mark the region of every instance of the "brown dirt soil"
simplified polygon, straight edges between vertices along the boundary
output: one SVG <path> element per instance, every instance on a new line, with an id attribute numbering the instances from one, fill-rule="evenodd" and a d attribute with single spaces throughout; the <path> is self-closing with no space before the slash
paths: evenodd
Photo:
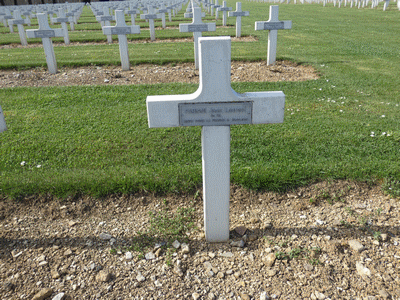
<path id="1" fill-rule="evenodd" d="M 22 71 L 18 70 L 0 70 L 0 88 L 12 87 L 33 86 L 37 87 L 44 86 L 99 85 L 118 85 L 141 84 L 148 84 L 174 82 L 193 83 L 199 83 L 199 72 L 194 67 L 194 63 L 185 63 L 181 64 L 156 65 L 146 64 L 131 66 L 131 70 L 127 71 L 122 71 L 121 67 L 111 66 L 98 67 L 60 68 L 57 74 L 51 74 L 44 68 L 38 68 Z M 312 80 L 319 78 L 313 68 L 309 66 L 298 65 L 292 62 L 286 61 L 279 61 L 273 66 L 267 66 L 266 61 L 258 62 L 239 62 L 233 61 L 231 65 L 231 82 L 293 81 Z"/>
<path id="2" fill-rule="evenodd" d="M 285 194 L 251 192 L 233 185 L 230 204 L 230 242 L 211 244 L 204 241 L 202 196 L 187 195 L 158 197 L 151 195 L 112 196 L 105 199 L 79 197 L 61 200 L 50 197 L 31 197 L 18 201 L 0 200 L 0 299 L 45 299 L 33 296 L 47 291 L 50 299 L 63 292 L 66 299 L 400 299 L 400 202 L 382 193 L 380 187 L 346 181 L 317 183 Z M 166 205 L 172 213 L 179 208 L 191 206 L 195 209 L 195 222 L 197 229 L 187 234 L 188 249 L 179 248 L 171 257 L 165 248 L 158 250 L 156 244 L 164 240 L 155 238 L 145 252 L 147 259 L 128 247 L 140 241 L 139 231 L 146 233 L 150 226 L 149 212 L 158 212 Z"/>

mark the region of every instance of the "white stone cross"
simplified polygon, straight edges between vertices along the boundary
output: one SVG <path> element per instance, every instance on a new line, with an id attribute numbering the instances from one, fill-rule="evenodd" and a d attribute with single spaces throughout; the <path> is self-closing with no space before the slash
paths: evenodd
<path id="1" fill-rule="evenodd" d="M 153 42 L 155 39 L 155 33 L 154 20 L 156 19 L 160 19 L 162 18 L 161 14 L 158 14 L 154 13 L 154 9 L 152 5 L 148 6 L 148 13 L 146 14 L 141 14 L 140 17 L 142 19 L 148 20 L 149 21 L 150 37 Z"/>
<path id="2" fill-rule="evenodd" d="M 176 6 L 172 5 L 169 5 L 165 8 L 168 10 L 168 14 L 169 22 L 173 21 L 172 20 L 172 14 L 173 14 L 175 18 L 175 9 L 174 7 Z"/>
<path id="3" fill-rule="evenodd" d="M 0 133 L 6 130 L 7 130 L 7 129 L 4 116 L 1 106 L 0 107 Z"/>
<path id="4" fill-rule="evenodd" d="M 31 15 L 31 11 L 30 10 L 24 11 L 20 14 L 26 17 L 24 18 L 26 18 L 28 23 L 26 23 L 30 26 L 31 25 L 31 21 L 30 19 Z"/>
<path id="5" fill-rule="evenodd" d="M 47 14 L 43 13 L 38 13 L 37 16 L 39 25 L 39 29 L 32 29 L 26 30 L 27 38 L 41 38 L 46 58 L 48 69 L 50 73 L 55 74 L 57 73 L 57 65 L 55 57 L 54 50 L 52 42 L 50 38 L 53 37 L 64 37 L 64 31 L 62 28 L 54 29 L 50 28 L 48 21 Z"/>
<path id="6" fill-rule="evenodd" d="M 110 15 L 109 10 L 109 8 L 105 6 L 104 8 L 103 6 L 103 15 L 96 16 L 96 20 L 101 23 L 105 25 L 103 26 L 110 26 L 110 21 L 115 19 L 114 18 L 114 17 Z M 113 35 L 109 34 L 107 36 L 107 41 L 110 45 L 112 42 L 112 36 Z"/>
<path id="7" fill-rule="evenodd" d="M 217 11 L 222 11 L 223 13 L 223 26 L 226 26 L 227 22 L 227 12 L 232 10 L 232 7 L 227 7 L 227 2 L 225 1 L 223 1 L 223 5 L 217 8 Z"/>
<path id="8" fill-rule="evenodd" d="M 170 10 L 166 8 L 164 4 L 161 4 L 159 9 L 158 12 L 159 13 L 161 14 L 162 24 L 162 28 L 166 28 L 166 22 L 165 13 L 169 13 L 167 12 L 170 11 Z"/>
<path id="9" fill-rule="evenodd" d="M 198 39 L 202 36 L 202 32 L 212 31 L 216 31 L 216 24 L 214 23 L 203 23 L 201 19 L 201 8 L 199 7 L 194 7 L 193 10 L 193 19 L 192 23 L 188 24 L 179 24 L 179 31 L 182 32 L 193 32 L 194 42 L 194 51 L 195 69 L 199 69 L 198 48 Z"/>
<path id="10" fill-rule="evenodd" d="M 10 26 L 17 25 L 18 30 L 21 43 L 21 45 L 26 46 L 28 45 L 25 32 L 23 25 L 24 24 L 30 24 L 30 20 L 28 19 L 22 19 L 21 14 L 19 10 L 15 10 L 14 13 L 14 19 L 10 19 L 9 18 L 8 23 Z"/>
<path id="11" fill-rule="evenodd" d="M 55 23 L 61 23 L 62 28 L 64 31 L 64 41 L 66 45 L 69 45 L 70 43 L 67 24 L 70 20 L 69 21 L 69 17 L 66 17 L 65 12 L 63 8 L 59 8 L 58 18 L 52 18 L 52 22 Z"/>
<path id="12" fill-rule="evenodd" d="M 241 2 L 236 2 L 236 11 L 233 12 L 229 12 L 228 15 L 230 17 L 236 17 L 236 37 L 241 37 L 241 18 L 244 16 L 249 16 L 249 11 L 242 11 L 241 8 Z"/>
<path id="13" fill-rule="evenodd" d="M 388 7 L 390 3 L 390 0 L 385 0 L 384 7 L 383 6 L 383 11 L 387 11 L 386 10 Z"/>
<path id="14" fill-rule="evenodd" d="M 148 96 L 146 100 L 149 128 L 188 126 L 202 126 L 202 158 L 205 236 L 208 242 L 223 242 L 229 240 L 229 211 L 230 189 L 230 125 L 237 124 L 254 124 L 283 123 L 285 96 L 282 91 L 268 92 L 251 92 L 240 94 L 231 89 L 231 42 L 230 37 L 204 37 L 199 39 L 200 55 L 200 84 L 198 90 L 192 94 L 178 95 Z"/>
<path id="15" fill-rule="evenodd" d="M 268 37 L 268 46 L 267 65 L 275 64 L 276 59 L 277 37 L 277 30 L 284 29 L 291 29 L 292 25 L 292 21 L 279 21 L 278 16 L 279 10 L 279 6 L 275 5 L 270 6 L 269 21 L 261 21 L 255 22 L 255 30 L 269 30 Z"/>
<path id="16" fill-rule="evenodd" d="M 218 0 L 215 0 L 215 4 L 212 4 L 212 8 L 216 9 L 215 10 L 215 19 L 218 20 L 219 14 L 218 8 L 220 7 Z"/>
<path id="17" fill-rule="evenodd" d="M 105 35 L 111 35 L 115 34 L 118 35 L 119 46 L 121 61 L 122 70 L 126 71 L 130 69 L 129 56 L 127 39 L 126 34 L 140 34 L 140 25 L 135 25 L 127 26 L 125 22 L 125 15 L 123 10 L 116 10 L 115 12 L 116 26 L 105 26 L 102 28 Z"/>
<path id="18" fill-rule="evenodd" d="M 131 17 L 131 25 L 135 25 L 135 20 L 136 14 L 140 13 L 138 9 L 136 8 L 129 8 L 131 9 L 127 11 L 127 15 L 128 13 Z"/>
<path id="19" fill-rule="evenodd" d="M 66 13 L 66 17 L 69 17 L 71 31 L 74 31 L 74 25 L 76 21 L 77 23 L 77 18 L 75 14 L 76 13 L 72 11 L 72 7 L 70 6 L 68 6 L 68 12 Z"/>

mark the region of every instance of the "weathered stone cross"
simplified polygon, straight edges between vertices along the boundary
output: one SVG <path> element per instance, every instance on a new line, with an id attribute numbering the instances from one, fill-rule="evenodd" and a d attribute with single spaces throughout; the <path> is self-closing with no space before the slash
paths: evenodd
<path id="1" fill-rule="evenodd" d="M 149 128 L 187 126 L 202 126 L 202 158 L 203 180 L 204 216 L 205 235 L 208 242 L 223 242 L 229 240 L 229 211 L 230 189 L 230 125 L 237 124 L 252 124 L 283 123 L 285 96 L 282 91 L 270 92 L 250 92 L 242 94 L 236 93 L 231 87 L 230 79 L 231 69 L 231 42 L 230 37 L 204 37 L 199 39 L 200 59 L 200 84 L 198 89 L 194 94 L 181 95 L 148 96 L 146 100 Z"/>
<path id="2" fill-rule="evenodd" d="M 65 12 L 63 8 L 59 8 L 58 12 L 59 10 L 58 16 L 57 18 L 53 18 L 51 19 L 53 23 L 61 23 L 62 28 L 64 31 L 64 41 L 66 45 L 69 45 L 70 43 L 69 37 L 67 24 L 70 20 L 70 17 L 66 17 L 66 16 Z"/>
<path id="3" fill-rule="evenodd" d="M 216 24 L 214 23 L 203 23 L 201 19 L 201 13 L 202 15 L 201 8 L 199 7 L 194 7 L 193 10 L 193 22 L 189 24 L 180 24 L 179 27 L 179 31 L 182 32 L 193 32 L 194 42 L 194 49 L 195 65 L 195 69 L 199 69 L 198 50 L 198 39 L 202 36 L 202 32 L 209 31 L 215 31 L 216 29 Z"/>
<path id="4" fill-rule="evenodd" d="M 38 13 L 37 16 L 39 25 L 39 29 L 34 29 L 26 30 L 27 38 L 41 38 L 46 58 L 48 69 L 50 73 L 55 74 L 57 73 L 57 65 L 52 42 L 50 38 L 53 37 L 60 37 L 64 36 L 64 31 L 62 28 L 54 29 L 50 28 L 48 23 L 47 14 L 43 13 Z"/>
<path id="5" fill-rule="evenodd" d="M 162 18 L 161 14 L 158 14 L 154 13 L 154 7 L 151 5 L 149 5 L 148 8 L 148 13 L 146 14 L 141 14 L 140 17 L 142 19 L 148 20 L 149 22 L 150 37 L 151 41 L 154 41 L 155 39 L 155 31 L 154 20 L 156 19 L 160 19 Z"/>
<path id="6" fill-rule="evenodd" d="M 121 62 L 122 70 L 126 71 L 130 69 L 129 56 L 128 46 L 126 34 L 140 34 L 140 25 L 135 25 L 127 26 L 125 22 L 125 15 L 123 10 L 116 10 L 115 12 L 116 26 L 105 26 L 102 28 L 105 35 L 111 35 L 115 34 L 118 35 L 119 47 Z"/>
<path id="7" fill-rule="evenodd" d="M 279 6 L 275 5 L 270 7 L 269 20 L 267 21 L 261 21 L 255 22 L 255 30 L 269 30 L 268 37 L 268 44 L 267 65 L 275 64 L 276 59 L 277 37 L 277 30 L 286 29 L 291 29 L 292 25 L 292 21 L 279 21 L 278 15 L 279 13 Z"/>
<path id="8" fill-rule="evenodd" d="M 103 26 L 103 24 L 106 26 L 110 26 L 110 21 L 115 19 L 114 18 L 114 17 L 110 15 L 109 11 L 109 7 L 105 6 L 104 8 L 103 6 L 103 15 L 96 16 L 96 19 L 99 23 L 100 21 Z M 110 34 L 109 34 L 105 36 L 107 36 L 107 41 L 110 45 L 112 42 L 112 35 Z"/>
<path id="9" fill-rule="evenodd" d="M 249 16 L 249 11 L 242 11 L 241 8 L 241 2 L 236 2 L 236 11 L 230 12 L 228 14 L 229 17 L 236 17 L 236 37 L 241 37 L 241 17 L 245 16 Z"/>
<path id="10" fill-rule="evenodd" d="M 29 24 L 30 26 L 30 20 L 28 19 L 22 19 L 21 14 L 19 10 L 15 10 L 14 13 L 14 19 L 9 19 L 8 23 L 10 26 L 17 25 L 18 30 L 21 43 L 21 45 L 26 46 L 27 46 L 27 41 L 23 24 Z"/>
<path id="11" fill-rule="evenodd" d="M 227 12 L 232 10 L 232 8 L 231 7 L 227 7 L 227 2 L 225 1 L 223 1 L 223 5 L 217 8 L 217 11 L 222 11 L 223 13 L 223 26 L 226 26 L 227 22 Z"/>

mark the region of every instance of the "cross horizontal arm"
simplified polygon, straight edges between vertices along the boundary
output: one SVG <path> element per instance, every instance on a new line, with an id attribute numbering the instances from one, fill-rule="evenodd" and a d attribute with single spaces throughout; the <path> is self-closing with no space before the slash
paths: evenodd
<path id="1" fill-rule="evenodd" d="M 279 91 L 267 92 L 252 92 L 241 94 L 239 94 L 232 90 L 232 94 L 236 96 L 233 101 L 231 97 L 227 97 L 224 101 L 218 101 L 218 103 L 224 103 L 247 102 L 252 105 L 252 118 L 250 124 L 282 123 L 284 115 L 285 96 L 283 92 Z M 196 103 L 211 103 L 207 100 L 200 96 L 198 92 L 187 95 L 147 96 L 147 109 L 149 124 L 149 128 L 166 127 L 175 127 L 180 126 L 179 104 Z"/>

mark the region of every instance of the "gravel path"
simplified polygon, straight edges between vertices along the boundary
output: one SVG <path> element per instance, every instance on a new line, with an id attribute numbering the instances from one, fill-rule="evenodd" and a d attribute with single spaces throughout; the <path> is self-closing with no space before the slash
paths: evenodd
<path id="1" fill-rule="evenodd" d="M 256 299 L 400 299 L 400 202 L 383 194 L 379 188 L 352 182 L 340 181 L 319 183 L 286 194 L 256 193 L 232 186 L 230 218 L 231 236 L 228 243 L 209 244 L 204 241 L 201 194 L 193 201 L 194 195 L 158 198 L 151 195 L 115 196 L 102 200 L 85 197 L 62 200 L 45 197 L 33 197 L 18 201 L 0 200 L 0 299 Z M 128 247 L 139 244 L 148 230 L 150 225 L 149 212 L 159 212 L 165 204 L 172 213 L 180 207 L 193 205 L 195 212 L 195 224 L 198 229 L 187 234 L 187 238 L 169 248 L 161 247 L 163 240 L 155 238 L 143 254 Z"/>

